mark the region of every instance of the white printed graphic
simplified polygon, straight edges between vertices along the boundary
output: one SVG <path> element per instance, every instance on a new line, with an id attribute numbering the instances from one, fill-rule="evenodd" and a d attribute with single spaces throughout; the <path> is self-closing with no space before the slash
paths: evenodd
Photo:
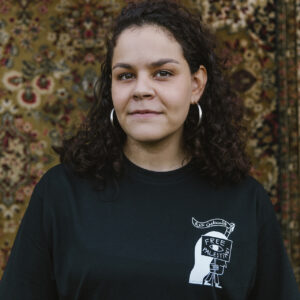
<path id="1" fill-rule="evenodd" d="M 214 219 L 204 222 L 200 222 L 193 218 L 192 219 L 192 224 L 199 229 L 206 229 L 214 227 L 218 227 L 218 231 L 210 231 L 200 237 L 195 246 L 195 263 L 189 278 L 189 283 L 194 284 L 204 285 L 222 288 L 219 277 L 224 274 L 224 269 L 227 268 L 227 263 L 230 262 L 232 246 L 233 242 L 227 238 L 234 231 L 235 225 L 234 223 L 229 223 L 222 219 Z M 225 227 L 225 232 L 223 233 L 219 231 L 220 227 Z"/>

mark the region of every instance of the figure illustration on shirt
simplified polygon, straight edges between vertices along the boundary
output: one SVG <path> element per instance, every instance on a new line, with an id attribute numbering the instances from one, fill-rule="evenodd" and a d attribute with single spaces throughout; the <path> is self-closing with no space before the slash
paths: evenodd
<path id="1" fill-rule="evenodd" d="M 202 235 L 195 245 L 195 263 L 189 278 L 189 283 L 193 284 L 197 284 L 222 288 L 219 277 L 224 274 L 224 270 L 229 262 L 230 262 L 231 252 L 233 242 L 227 238 L 234 231 L 235 225 L 234 223 L 229 223 L 222 219 L 212 219 L 205 222 L 200 222 L 193 218 L 192 219 L 192 224 L 199 229 L 206 229 L 214 227 L 225 227 L 225 232 L 223 233 L 219 231 L 210 231 Z"/>

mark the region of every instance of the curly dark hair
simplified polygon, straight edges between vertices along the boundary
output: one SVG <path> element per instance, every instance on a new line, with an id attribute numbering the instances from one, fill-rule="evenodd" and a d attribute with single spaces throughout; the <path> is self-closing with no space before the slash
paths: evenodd
<path id="1" fill-rule="evenodd" d="M 101 75 L 95 87 L 95 100 L 85 120 L 81 125 L 75 136 L 63 140 L 62 146 L 53 148 L 60 154 L 60 161 L 68 165 L 77 173 L 85 177 L 96 179 L 97 185 L 102 187 L 108 177 L 112 177 L 117 180 L 122 175 L 124 158 L 123 147 L 126 140 L 126 135 L 116 120 L 114 128 L 110 122 L 110 113 L 113 107 L 111 92 L 112 74 L 111 66 L 114 48 L 118 38 L 123 31 L 130 27 L 140 27 L 144 25 L 157 25 L 171 33 L 182 47 L 184 56 L 193 75 L 202 64 L 206 69 L 208 78 L 206 86 L 201 99 L 203 114 L 201 125 L 197 128 L 198 116 L 196 105 L 191 106 L 184 125 L 183 136 L 187 153 L 192 157 L 191 162 L 205 178 L 217 185 L 225 183 L 236 183 L 240 181 L 248 174 L 250 167 L 250 161 L 245 150 L 247 134 L 247 130 L 243 122 L 243 107 L 242 103 L 231 90 L 229 81 L 224 74 L 224 61 L 216 53 L 216 41 L 214 35 L 202 24 L 201 17 L 198 12 L 191 12 L 185 7 L 173 1 L 162 0 L 152 1 L 132 2 L 124 7 L 112 26 L 111 38 L 107 38 L 107 51 L 106 56 L 101 66 Z"/>

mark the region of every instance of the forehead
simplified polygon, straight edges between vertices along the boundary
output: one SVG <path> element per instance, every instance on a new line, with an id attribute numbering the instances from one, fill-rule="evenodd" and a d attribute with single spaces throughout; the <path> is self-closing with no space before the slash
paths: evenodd
<path id="1" fill-rule="evenodd" d="M 134 61 L 150 59 L 160 59 L 162 56 L 177 59 L 184 60 L 183 54 L 182 47 L 168 30 L 164 28 L 154 25 L 144 25 L 141 27 L 135 26 L 126 29 L 121 33 L 116 42 L 113 55 L 113 63 L 122 60 L 132 60 Z"/>

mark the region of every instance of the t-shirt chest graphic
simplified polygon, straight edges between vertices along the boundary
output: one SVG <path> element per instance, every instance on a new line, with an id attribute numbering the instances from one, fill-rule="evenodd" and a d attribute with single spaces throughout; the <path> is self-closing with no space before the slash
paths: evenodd
<path id="1" fill-rule="evenodd" d="M 222 287 L 219 277 L 223 275 L 228 263 L 230 263 L 233 241 L 228 239 L 231 233 L 234 231 L 235 225 L 234 223 L 229 223 L 222 219 L 212 219 L 201 223 L 194 218 L 192 218 L 192 225 L 198 229 L 218 228 L 222 227 L 226 228 L 224 233 L 219 231 L 213 230 L 201 235 L 195 246 L 195 262 L 189 278 L 189 283 L 210 286 L 220 288 Z"/>

